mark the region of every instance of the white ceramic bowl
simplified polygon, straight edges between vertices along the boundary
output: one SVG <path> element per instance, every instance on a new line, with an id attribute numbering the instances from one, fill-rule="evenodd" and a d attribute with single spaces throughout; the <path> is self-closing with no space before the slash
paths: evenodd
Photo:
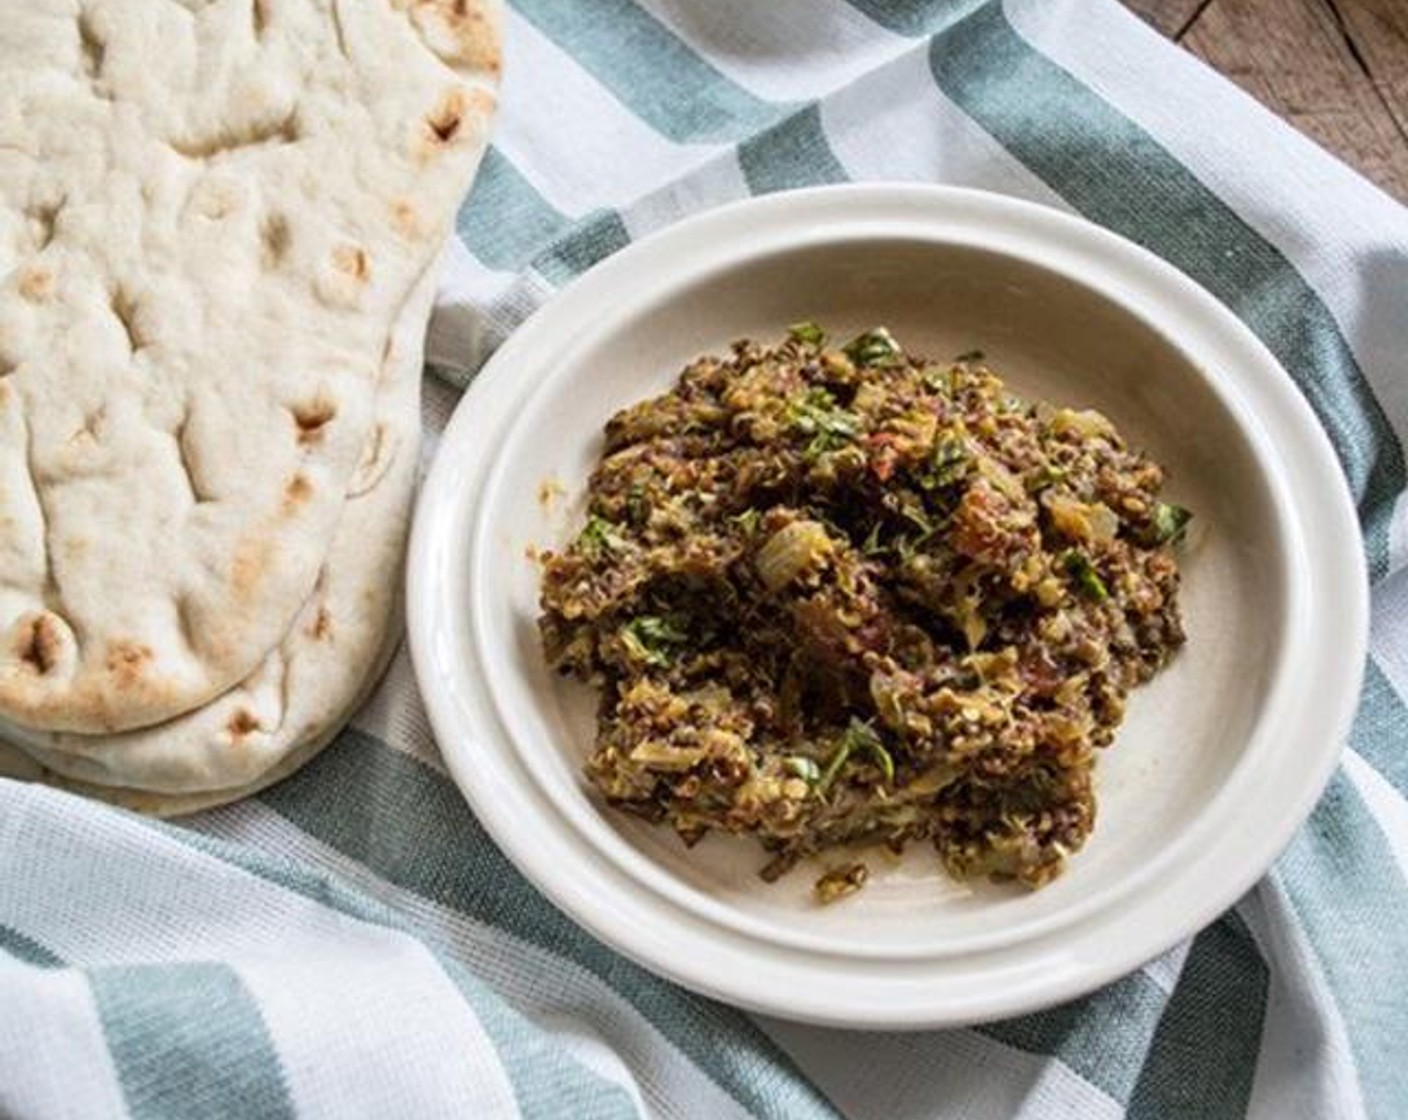
<path id="1" fill-rule="evenodd" d="M 605 942 L 682 985 L 747 1008 L 833 1025 L 904 1028 L 963 1024 L 1020 1013 L 1085 993 L 1131 970 L 1207 924 L 1261 876 L 1307 814 L 1331 773 L 1357 697 L 1364 652 L 1367 598 L 1354 510 L 1327 440 L 1285 372 L 1233 315 L 1177 271 L 1132 244 L 1076 218 L 992 195 L 941 188 L 870 185 L 780 194 L 707 213 L 640 242 L 585 274 L 519 329 L 482 372 L 449 424 L 419 505 L 411 553 L 408 622 L 418 679 L 450 771 L 497 844 L 550 899 Z M 772 338 L 797 319 L 815 319 L 839 335 L 884 323 L 912 351 L 941 357 L 980 347 L 1023 395 L 1106 412 L 1128 438 L 1170 469 L 1169 495 L 1196 511 L 1196 530 L 1182 558 L 1187 646 L 1154 682 L 1137 692 L 1115 744 L 1099 761 L 1099 819 L 1093 836 L 1062 877 L 1040 892 L 952 883 L 925 844 L 880 867 L 860 895 L 824 909 L 810 901 L 813 866 L 769 887 L 755 877 L 765 857 L 753 842 L 715 836 L 687 851 L 672 833 L 602 808 L 579 773 L 593 734 L 594 694 L 545 670 L 536 632 L 538 570 L 528 553 L 566 542 L 580 524 L 585 480 L 600 451 L 600 426 L 618 408 L 666 388 L 686 361 L 741 336 Z"/>

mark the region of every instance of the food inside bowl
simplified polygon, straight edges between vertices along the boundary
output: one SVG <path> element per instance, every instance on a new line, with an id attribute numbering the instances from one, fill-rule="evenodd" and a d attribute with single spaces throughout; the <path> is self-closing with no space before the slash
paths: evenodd
<path id="1" fill-rule="evenodd" d="M 1164 471 L 1126 443 L 1104 415 L 1017 399 L 977 352 L 944 362 L 907 354 L 882 327 L 834 348 L 819 326 L 804 322 L 776 346 L 747 341 L 689 364 L 671 391 L 618 412 L 605 427 L 606 450 L 590 481 L 586 524 L 565 550 L 545 555 L 540 628 L 550 664 L 601 689 L 597 739 L 585 773 L 611 806 L 672 826 L 691 845 L 712 830 L 755 836 L 772 856 L 760 873 L 770 881 L 818 851 L 930 839 L 951 875 L 1048 883 L 1089 836 L 1095 819 L 1093 758 L 1112 741 L 1130 691 L 1160 670 L 1182 643 L 1175 550 L 1191 515 L 1159 497 Z M 866 865 L 850 853 L 816 884 L 821 902 L 846 896 L 866 882 Z"/>

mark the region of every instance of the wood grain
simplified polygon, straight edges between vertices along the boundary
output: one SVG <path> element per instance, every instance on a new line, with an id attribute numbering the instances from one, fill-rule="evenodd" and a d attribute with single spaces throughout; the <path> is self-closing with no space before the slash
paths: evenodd
<path id="1" fill-rule="evenodd" d="M 1172 38 L 1177 38 L 1188 25 L 1192 23 L 1201 8 L 1206 5 L 1207 0 L 1124 0 L 1125 4 L 1166 36 Z"/>
<path id="2" fill-rule="evenodd" d="M 1368 55 L 1364 48 L 1351 45 L 1348 15 L 1343 22 L 1329 0 L 1212 0 L 1180 40 L 1187 49 L 1216 68 L 1319 143 L 1341 157 L 1399 200 L 1408 199 L 1408 141 L 1381 91 L 1366 71 Z M 1385 69 L 1395 66 L 1391 44 L 1376 29 L 1374 51 L 1385 57 Z M 1372 0 L 1377 14 L 1385 10 L 1382 0 Z M 1367 28 L 1369 20 L 1361 14 L 1358 21 Z"/>
<path id="3" fill-rule="evenodd" d="M 1408 137 L 1408 0 L 1332 0 L 1331 5 L 1339 17 L 1345 33 L 1385 104 L 1403 133 Z"/>

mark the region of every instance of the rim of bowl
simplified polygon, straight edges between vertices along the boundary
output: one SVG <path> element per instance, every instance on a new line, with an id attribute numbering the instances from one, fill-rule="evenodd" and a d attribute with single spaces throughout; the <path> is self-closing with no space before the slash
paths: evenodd
<path id="1" fill-rule="evenodd" d="M 408 610 L 411 650 L 430 718 L 455 781 L 497 843 L 540 890 L 585 927 L 648 967 L 699 991 L 755 1010 L 841 1025 L 917 1027 L 980 1021 L 1059 1002 L 1128 972 L 1202 927 L 1261 876 L 1306 816 L 1331 774 L 1357 698 L 1367 634 L 1367 590 L 1352 503 L 1327 437 L 1287 375 L 1250 331 L 1215 299 L 1159 258 L 1107 231 L 1055 210 L 983 192 L 944 187 L 855 185 L 812 189 L 749 200 L 706 212 L 643 239 L 598 265 L 558 293 L 510 338 L 484 369 L 450 421 L 418 505 L 409 563 Z M 484 519 L 476 514 L 502 479 L 502 449 L 514 430 L 470 448 L 461 435 L 489 411 L 515 412 L 549 387 L 552 377 L 530 382 L 514 373 L 549 362 L 552 353 L 608 334 L 619 320 L 653 302 L 665 275 L 668 291 L 773 251 L 879 237 L 968 245 L 1020 258 L 1092 290 L 1157 332 L 1184 353 L 1238 425 L 1262 468 L 1285 547 L 1289 631 L 1249 745 L 1220 788 L 1160 857 L 1071 908 L 1024 923 L 1010 936 L 973 935 L 942 949 L 899 946 L 868 956 L 808 934 L 778 939 L 770 922 L 744 915 L 686 885 L 613 833 L 617 850 L 601 851 L 601 828 L 587 829 L 532 777 L 528 745 L 510 734 L 492 681 L 503 670 L 456 642 L 452 619 L 466 611 L 479 638 L 483 581 L 474 578 Z M 621 892 L 645 891 L 631 901 L 660 921 L 733 946 L 746 957 L 793 957 L 792 966 L 835 967 L 838 957 L 867 968 L 937 962 L 961 952 L 1001 959 L 1094 917 L 1145 919 L 1139 933 L 1018 990 L 954 1001 L 952 979 L 936 975 L 905 1009 L 795 990 L 767 993 L 748 970 L 732 979 L 622 917 Z M 1283 779 L 1287 801 L 1261 810 L 1254 830 L 1235 811 L 1238 801 L 1284 749 L 1280 723 L 1291 724 L 1316 765 Z M 1317 579 L 1341 594 L 1331 629 L 1336 642 L 1298 640 L 1326 618 L 1330 598 L 1311 594 Z M 504 754 L 509 774 L 475 765 L 463 744 L 488 737 Z M 1324 699 L 1294 719 L 1296 676 L 1315 683 Z M 1156 879 L 1182 882 L 1188 905 L 1170 917 Z M 1230 820 L 1245 842 L 1233 855 L 1207 838 Z M 1186 882 L 1216 852 L 1210 879 L 1189 893 Z M 546 857 L 543 828 L 567 830 L 553 837 L 558 855 Z M 1318 531 L 1311 536 L 1300 506 L 1315 510 Z M 1292 500 L 1291 475 L 1299 472 L 1302 501 Z M 612 874 L 590 857 L 607 855 Z M 1193 360 L 1189 350 L 1221 361 Z"/>

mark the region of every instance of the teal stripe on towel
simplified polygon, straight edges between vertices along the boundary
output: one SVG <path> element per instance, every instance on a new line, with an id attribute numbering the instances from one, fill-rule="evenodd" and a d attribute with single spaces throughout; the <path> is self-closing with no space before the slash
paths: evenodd
<path id="1" fill-rule="evenodd" d="M 512 0 L 513 8 L 584 67 L 629 110 L 667 138 L 678 143 L 731 141 L 763 127 L 790 108 L 787 104 L 768 102 L 738 85 L 690 47 L 662 22 L 631 0 L 593 0 L 589 3 L 574 3 L 561 0 Z"/>
<path id="2" fill-rule="evenodd" d="M 295 1114 L 277 1055 L 259 1010 L 236 973 L 224 964 L 203 962 L 100 967 L 90 973 L 91 988 L 125 1099 L 133 1120 L 290 1120 Z"/>
<path id="3" fill-rule="evenodd" d="M 1029 1053 L 1059 1058 L 1066 1066 L 1117 1101 L 1126 1102 L 1137 1080 L 1152 1037 L 1167 1003 L 1167 995 L 1143 973 L 1138 971 L 1085 998 L 1016 1019 L 992 1023 L 977 1029 L 983 1034 Z"/>
<path id="4" fill-rule="evenodd" d="M 1401 1120 L 1408 1113 L 1408 1005 L 1408 986 L 1404 979 L 1404 962 L 1408 960 L 1408 884 L 1388 847 L 1387 840 L 1352 783 L 1340 771 L 1311 817 L 1277 866 L 1275 874 L 1288 896 L 1328 979 L 1346 1027 L 1370 1116 L 1377 1120 Z"/>
<path id="5" fill-rule="evenodd" d="M 790 115 L 739 146 L 738 160 L 751 192 L 757 194 L 847 181 L 849 177 L 830 147 L 823 128 L 819 108 L 811 105 Z"/>
<path id="6" fill-rule="evenodd" d="M 570 224 L 569 219 L 549 204 L 516 166 L 496 148 L 491 147 L 485 154 L 474 187 L 457 218 L 457 231 L 461 240 L 484 265 L 496 271 L 516 271 L 547 247 L 558 234 Z"/>
<path id="7" fill-rule="evenodd" d="M 64 963 L 63 959 L 36 940 L 3 924 L 0 924 L 0 950 L 25 963 L 35 967 L 49 969 L 62 967 Z"/>
<path id="8" fill-rule="evenodd" d="M 1360 700 L 1350 737 L 1350 746 L 1402 795 L 1408 799 L 1408 707 L 1372 657 L 1367 662 Z"/>
<path id="9" fill-rule="evenodd" d="M 1269 970 L 1241 919 L 1231 912 L 1194 938 L 1176 988 L 1155 1032 L 1149 1052 L 1128 1103 L 1127 1120 L 1167 1120 L 1172 1117 L 1196 1117 L 1200 1120 L 1241 1120 L 1246 1115 L 1260 1049 L 1268 998 Z"/>
<path id="10" fill-rule="evenodd" d="M 848 0 L 851 6 L 875 22 L 889 30 L 902 35 L 914 37 L 930 34 L 974 8 L 980 0 Z"/>

